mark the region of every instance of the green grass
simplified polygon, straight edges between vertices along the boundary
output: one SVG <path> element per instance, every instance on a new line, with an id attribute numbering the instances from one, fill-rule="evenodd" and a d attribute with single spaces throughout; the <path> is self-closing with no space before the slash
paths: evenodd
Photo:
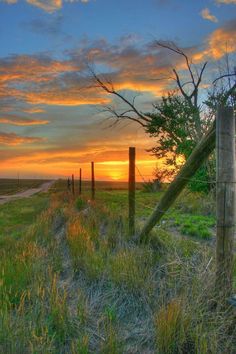
<path id="1" fill-rule="evenodd" d="M 213 229 L 215 225 L 215 218 L 212 216 L 197 215 L 182 213 L 175 211 L 165 217 L 164 220 L 166 220 L 170 226 L 176 226 L 180 233 L 184 235 L 188 235 L 202 239 L 208 239 L 212 238 L 213 234 Z"/>
<path id="2" fill-rule="evenodd" d="M 47 207 L 48 203 L 48 196 L 45 194 L 38 194 L 29 198 L 24 198 L 1 205 L 0 206 L 0 243 L 1 241 L 1 237 L 20 237 L 31 224 L 35 222 L 38 215 Z"/>
<path id="3" fill-rule="evenodd" d="M 10 209 L 32 206 L 34 211 L 30 210 L 26 213 L 22 213 L 18 220 L 25 223 L 25 229 L 17 239 L 9 236 L 1 237 L 0 260 L 0 267 L 1 271 L 0 280 L 0 351 L 7 354 L 20 353 L 59 353 L 61 345 L 72 331 L 73 326 L 69 319 L 66 293 L 58 288 L 58 272 L 61 267 L 61 261 L 58 252 L 58 244 L 53 237 L 53 221 L 58 212 L 58 204 L 53 200 L 48 208 L 48 196 L 36 196 L 27 200 L 11 202 Z M 3 212 L 7 211 L 5 204 Z"/>
<path id="4" fill-rule="evenodd" d="M 145 245 L 139 244 L 130 239 L 127 232 L 127 191 L 98 191 L 95 202 L 87 202 L 87 198 L 77 199 L 66 193 L 58 193 L 54 188 L 53 193 L 13 202 L 2 206 L 3 219 L 12 214 L 1 227 L 0 270 L 0 352 L 8 354 L 23 353 L 81 354 L 96 353 L 112 354 L 127 353 L 188 354 L 236 353 L 235 315 L 230 307 L 225 311 L 215 307 L 214 279 L 215 269 L 214 254 L 213 245 L 190 238 L 173 236 L 168 227 L 186 227 L 192 223 L 211 229 L 214 219 L 200 196 L 190 195 L 181 203 L 177 203 L 161 225 L 153 231 L 150 243 Z M 161 195 L 137 191 L 137 216 L 142 222 Z M 22 223 L 23 229 L 14 237 L 16 231 Z M 191 203 L 196 206 L 196 215 Z M 11 225 L 13 232 L 7 233 Z"/>
<path id="5" fill-rule="evenodd" d="M 103 191 L 98 193 L 95 203 L 90 204 L 90 210 L 86 215 L 75 213 L 71 210 L 68 221 L 67 236 L 73 261 L 74 271 L 79 279 L 86 279 L 86 284 L 82 281 L 86 303 L 82 303 L 79 308 L 80 320 L 84 323 L 85 329 L 90 324 L 101 337 L 101 347 L 94 347 L 95 336 L 88 337 L 88 347 L 92 352 L 111 353 L 144 352 L 152 348 L 153 352 L 162 354 L 189 353 L 216 353 L 219 347 L 225 351 L 235 350 L 234 331 L 224 337 L 221 325 L 225 328 L 234 322 L 233 317 L 224 317 L 223 313 L 212 310 L 209 305 L 214 297 L 214 262 L 205 274 L 205 268 L 215 251 L 209 246 L 202 244 L 191 239 L 173 237 L 169 231 L 160 227 L 155 230 L 150 245 L 137 245 L 130 241 L 127 235 L 127 218 L 120 218 L 126 211 L 127 195 L 125 191 L 110 193 Z M 187 222 L 194 222 L 198 227 L 203 223 L 204 228 L 211 228 L 214 224 L 214 217 L 205 215 L 194 215 L 189 208 L 189 213 L 181 213 L 180 207 L 175 207 L 171 214 L 180 225 L 187 227 Z M 149 202 L 153 195 L 145 195 L 145 202 Z M 142 199 L 142 191 L 137 194 L 137 200 Z M 110 323 L 108 328 L 104 323 Z M 102 223 L 103 227 L 98 230 Z"/>
<path id="6" fill-rule="evenodd" d="M 198 238 L 204 240 L 211 239 L 214 234 L 215 219 L 213 206 L 209 202 L 208 197 L 197 193 L 186 193 L 184 192 L 179 198 L 172 208 L 164 216 L 161 222 L 166 227 L 172 228 L 175 227 L 177 231 L 181 234 Z M 128 192 L 124 190 L 119 191 L 115 190 L 113 191 L 99 190 L 96 194 L 96 204 L 102 206 L 106 205 L 107 210 L 123 217 L 127 219 L 128 211 Z M 139 189 L 136 193 L 136 219 L 144 222 L 151 213 L 163 194 L 163 192 L 151 193 L 147 193 Z M 84 199 L 89 199 L 90 195 L 88 191 L 83 194 Z M 80 198 L 78 202 L 82 203 Z M 185 197 L 182 199 L 182 195 Z"/>

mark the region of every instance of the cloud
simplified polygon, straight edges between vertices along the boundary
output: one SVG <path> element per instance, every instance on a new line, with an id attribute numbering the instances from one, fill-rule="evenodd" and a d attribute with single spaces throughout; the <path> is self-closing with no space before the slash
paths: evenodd
<path id="1" fill-rule="evenodd" d="M 1 1 L 6 3 L 9 4 L 16 4 L 18 0 L 1 0 Z"/>
<path id="2" fill-rule="evenodd" d="M 236 0 L 216 0 L 216 3 L 221 4 L 236 4 Z"/>
<path id="3" fill-rule="evenodd" d="M 54 174 L 56 177 L 74 174 L 78 176 L 79 167 L 83 168 L 83 178 L 90 179 L 90 161 L 95 161 L 96 179 L 120 179 L 128 181 L 128 150 L 129 144 L 133 144 L 137 146 L 137 165 L 145 175 L 150 174 L 150 179 L 157 162 L 155 158 L 150 156 L 145 150 L 152 145 L 152 139 L 148 138 L 144 131 L 139 129 L 133 124 L 127 127 L 120 127 L 116 129 L 105 129 L 98 123 L 87 124 L 79 125 L 67 131 L 67 135 L 66 140 L 63 136 L 57 136 L 56 141 L 52 138 L 49 144 L 42 144 L 28 148 L 24 144 L 16 149 L 1 149 L 1 174 L 13 174 L 18 171 L 22 171 L 22 174 L 26 173 L 30 175 L 32 171 L 36 171 L 45 175 Z"/>
<path id="4" fill-rule="evenodd" d="M 13 82 L 19 81 L 18 82 L 22 81 L 35 82 L 39 83 L 51 80 L 59 74 L 69 71 L 74 71 L 78 70 L 78 66 L 70 61 L 62 61 L 54 60 L 49 57 L 45 55 L 38 55 L 33 56 L 27 55 L 13 55 L 4 59 L 0 59 L 0 74 L 1 86 L 4 82 L 15 81 Z"/>
<path id="5" fill-rule="evenodd" d="M 21 111 L 27 113 L 31 114 L 44 113 L 46 112 L 45 109 L 34 107 L 30 108 L 21 109 L 23 110 Z"/>
<path id="6" fill-rule="evenodd" d="M 49 123 L 49 121 L 47 120 L 41 120 L 35 119 L 23 118 L 15 116 L 10 116 L 8 117 L 0 117 L 0 124 L 8 124 L 18 126 L 26 126 L 41 125 L 45 125 Z"/>
<path id="7" fill-rule="evenodd" d="M 30 137 L 20 136 L 14 133 L 8 133 L 0 132 L 0 145 L 8 145 L 13 146 L 22 144 L 27 143 L 33 143 L 40 142 L 44 139 L 37 137 Z"/>
<path id="8" fill-rule="evenodd" d="M 216 22 L 214 23 L 218 22 L 218 19 L 212 14 L 211 14 L 209 9 L 208 8 L 204 8 L 201 12 L 201 17 L 204 19 L 211 21 L 212 22 Z"/>
<path id="9" fill-rule="evenodd" d="M 119 89 L 127 89 L 137 91 L 145 91 L 154 92 L 159 95 L 163 86 L 157 85 L 153 78 L 158 77 L 164 74 L 170 60 L 163 59 L 160 54 L 158 58 L 155 53 L 148 53 L 150 49 L 138 50 L 133 45 L 124 46 L 123 41 L 121 45 L 113 46 L 101 41 L 94 43 L 90 46 L 68 53 L 70 60 L 56 61 L 46 56 L 14 56 L 0 60 L 0 97 L 1 101 L 10 99 L 14 97 L 15 101 L 24 102 L 36 105 L 40 105 L 44 104 L 49 105 L 70 106 L 107 104 L 110 99 L 102 91 L 97 89 L 86 71 L 86 63 L 88 59 L 93 60 L 98 64 L 102 64 L 110 68 L 112 78 Z"/>
<path id="10" fill-rule="evenodd" d="M 44 15 L 38 17 L 30 21 L 22 23 L 22 27 L 25 29 L 40 35 L 46 36 L 50 35 L 51 36 L 60 36 L 64 35 L 63 31 L 62 30 L 62 20 L 63 18 L 61 14 L 55 14 L 54 16 L 46 17 L 44 17 Z"/>
<path id="11" fill-rule="evenodd" d="M 145 44 L 141 47 L 135 42 L 122 40 L 112 45 L 104 39 L 96 41 L 83 43 L 77 49 L 66 52 L 67 60 L 55 60 L 45 55 L 28 56 L 24 55 L 16 55 L 0 60 L 0 100 L 3 106 L 8 107 L 17 103 L 36 105 L 36 113 L 39 105 L 64 106 L 101 105 L 108 104 L 112 98 L 100 89 L 96 87 L 87 68 L 86 62 L 92 62 L 96 71 L 102 70 L 101 76 L 106 80 L 112 82 L 117 90 L 125 90 L 136 92 L 149 93 L 149 100 L 155 96 L 159 97 L 165 92 L 173 87 L 174 83 L 171 78 L 173 66 L 180 70 L 185 70 L 185 64 L 183 58 L 162 48 L 158 47 L 154 42 Z M 182 48 L 194 61 L 199 63 L 205 60 L 217 60 L 223 57 L 226 52 L 230 53 L 236 51 L 236 43 L 234 39 L 236 35 L 236 19 L 215 30 L 206 38 L 203 47 Z"/>
<path id="12" fill-rule="evenodd" d="M 34 91 L 36 92 L 28 92 L 23 95 L 24 98 L 27 103 L 34 104 L 56 105 L 59 106 L 70 106 L 93 105 L 104 105 L 110 102 L 110 99 L 102 96 L 102 94 L 98 94 L 98 92 L 93 92 L 89 91 L 86 98 L 86 92 L 84 91 L 82 96 L 78 89 L 68 88 L 66 91 L 66 95 L 62 88 L 56 88 L 55 86 L 55 90 L 51 90 L 47 91 L 47 90 L 40 92 Z"/>
<path id="13" fill-rule="evenodd" d="M 210 34 L 207 38 L 205 42 L 205 48 L 200 51 L 196 51 L 193 56 L 194 60 L 199 62 L 210 59 L 217 60 L 221 59 L 226 53 L 230 54 L 236 52 L 236 43 L 235 39 L 236 35 L 236 20 L 232 20 L 225 24 L 224 26 L 217 29 Z"/>
<path id="14" fill-rule="evenodd" d="M 71 3 L 76 2 L 87 3 L 90 1 L 88 0 L 69 0 L 65 1 L 59 0 L 26 0 L 27 3 L 31 5 L 35 6 L 48 13 L 52 13 L 61 9 L 63 5 L 63 2 L 67 2 Z M 4 2 L 8 4 L 15 4 L 19 1 L 17 0 L 0 0 L 0 1 Z"/>
<path id="15" fill-rule="evenodd" d="M 34 6 L 38 7 L 43 10 L 47 12 L 51 13 L 57 10 L 61 9 L 62 5 L 62 0 L 26 0 L 27 2 L 28 3 Z"/>

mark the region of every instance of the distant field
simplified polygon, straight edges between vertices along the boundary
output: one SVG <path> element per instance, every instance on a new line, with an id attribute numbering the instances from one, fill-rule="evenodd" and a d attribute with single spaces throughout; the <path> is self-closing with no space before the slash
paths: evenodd
<path id="1" fill-rule="evenodd" d="M 127 190 L 128 188 L 128 182 L 110 181 L 95 181 L 95 189 L 98 190 Z M 56 190 L 66 190 L 67 188 L 67 180 L 59 179 L 54 186 Z M 85 180 L 87 181 L 82 181 L 82 190 L 87 191 L 91 188 L 91 181 Z M 142 187 L 143 183 L 137 181 L 136 185 L 136 189 L 140 190 Z M 75 179 L 75 188 L 78 192 L 79 186 L 79 181 Z"/>
<path id="2" fill-rule="evenodd" d="M 16 179 L 0 179 L 0 195 L 12 194 L 26 190 L 26 189 L 35 188 L 39 187 L 43 183 L 47 181 L 48 180 L 38 179 L 20 179 L 19 181 Z"/>

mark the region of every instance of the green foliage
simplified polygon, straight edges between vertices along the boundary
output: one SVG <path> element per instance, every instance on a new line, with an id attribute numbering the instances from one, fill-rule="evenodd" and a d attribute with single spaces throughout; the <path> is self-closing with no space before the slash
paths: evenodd
<path id="1" fill-rule="evenodd" d="M 79 197 L 78 199 L 77 197 L 76 203 L 76 207 L 79 211 L 85 208 L 87 204 L 86 203 L 84 199 L 83 201 L 83 199 Z"/>
<path id="2" fill-rule="evenodd" d="M 105 315 L 108 321 L 111 322 L 115 322 L 117 319 L 117 312 L 115 307 L 114 305 L 112 306 L 106 306 L 104 310 Z"/>
<path id="3" fill-rule="evenodd" d="M 201 114 L 200 109 L 184 97 L 180 96 L 173 92 L 162 98 L 158 103 L 154 105 L 154 112 L 145 114 L 151 118 L 150 122 L 146 125 L 146 132 L 152 137 L 156 137 L 158 141 L 157 145 L 150 150 L 157 158 L 165 158 L 166 163 L 166 167 L 165 171 L 170 175 L 167 177 L 173 177 L 181 167 L 183 161 L 187 160 L 194 148 L 197 144 L 209 125 L 212 119 L 206 119 L 206 116 Z M 195 177 L 202 180 L 201 182 L 191 182 L 190 180 L 189 186 L 192 191 L 199 191 L 208 192 L 212 186 L 209 183 L 209 170 L 205 165 L 196 173 Z M 183 157 L 182 162 L 178 159 L 180 155 Z"/>
<path id="4" fill-rule="evenodd" d="M 212 236 L 212 229 L 215 225 L 215 219 L 216 218 L 207 216 L 199 215 L 194 215 L 175 212 L 173 212 L 167 216 L 167 220 L 170 220 L 171 224 L 177 226 L 182 234 L 197 237 L 203 239 L 210 239 Z"/>
<path id="5" fill-rule="evenodd" d="M 72 349 L 71 347 L 72 354 L 88 354 L 90 353 L 88 345 L 89 339 L 87 335 L 85 335 L 81 337 L 73 343 L 72 344 Z"/>
<path id="6" fill-rule="evenodd" d="M 200 115 L 198 111 L 194 106 L 190 105 L 188 101 L 174 93 L 170 93 L 165 97 L 164 95 L 160 102 L 154 105 L 154 113 L 146 113 L 151 119 L 146 128 L 147 133 L 152 137 L 158 138 L 158 145 L 151 150 L 158 158 L 166 157 L 170 165 L 178 166 L 176 159 L 178 154 L 182 155 L 186 158 L 188 157 L 196 144 L 196 115 Z"/>

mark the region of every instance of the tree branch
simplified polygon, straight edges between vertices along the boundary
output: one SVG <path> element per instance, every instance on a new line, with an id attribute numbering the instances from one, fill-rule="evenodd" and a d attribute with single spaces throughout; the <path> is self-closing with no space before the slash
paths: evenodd
<path id="1" fill-rule="evenodd" d="M 138 122 L 139 122 L 142 126 L 145 126 L 145 123 L 143 123 L 144 122 L 146 122 L 146 125 L 149 121 L 149 119 L 141 112 L 135 107 L 134 103 L 135 97 L 132 104 L 132 102 L 131 102 L 127 99 L 121 94 L 117 91 L 115 89 L 112 83 L 108 81 L 106 85 L 102 79 L 90 68 L 90 72 L 91 72 L 94 79 L 98 84 L 98 87 L 100 87 L 106 92 L 109 94 L 112 94 L 116 96 L 127 105 L 130 107 L 132 112 L 136 114 L 139 118 L 129 117 L 130 120 L 134 120 Z M 123 115 L 119 115 L 120 118 Z M 108 85 L 110 85 L 110 89 L 109 87 Z M 113 109 L 113 113 L 115 112 Z M 116 111 L 116 115 L 117 117 L 117 113 Z M 124 119 L 124 114 L 123 117 Z M 142 123 L 142 124 L 141 123 L 142 120 Z"/>

